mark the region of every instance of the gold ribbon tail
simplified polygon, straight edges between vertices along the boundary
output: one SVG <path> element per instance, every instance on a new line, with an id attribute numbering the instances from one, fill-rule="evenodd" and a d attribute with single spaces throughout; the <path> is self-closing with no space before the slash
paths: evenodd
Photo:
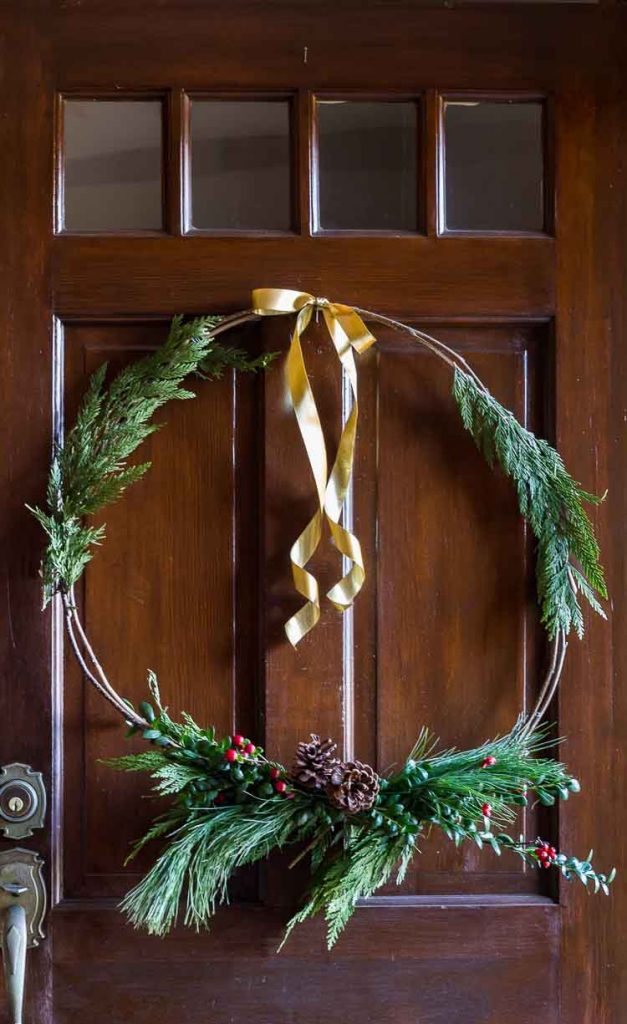
<path id="1" fill-rule="evenodd" d="M 314 555 L 321 538 L 325 490 L 327 477 L 327 457 L 323 431 L 304 360 L 300 338 L 310 321 L 314 303 L 303 306 L 298 313 L 286 362 L 286 374 L 288 391 L 309 460 L 317 491 L 318 506 L 315 513 L 290 550 L 293 580 L 296 589 L 306 600 L 306 604 L 288 620 L 284 628 L 289 641 L 295 647 L 317 623 L 320 617 L 320 601 L 318 584 L 315 577 L 304 568 Z"/>
<path id="2" fill-rule="evenodd" d="M 376 341 L 367 330 L 361 319 L 350 307 L 331 303 L 322 309 L 328 330 L 344 372 L 350 384 L 352 393 L 352 407 L 342 432 L 334 465 L 326 488 L 324 509 L 333 542 L 342 556 L 352 562 L 352 566 L 342 579 L 327 592 L 327 596 L 339 612 L 344 611 L 351 606 L 362 587 L 365 580 L 365 569 L 360 543 L 356 536 L 340 523 L 352 477 L 358 418 L 358 396 L 357 373 L 353 348 L 361 353 Z"/>

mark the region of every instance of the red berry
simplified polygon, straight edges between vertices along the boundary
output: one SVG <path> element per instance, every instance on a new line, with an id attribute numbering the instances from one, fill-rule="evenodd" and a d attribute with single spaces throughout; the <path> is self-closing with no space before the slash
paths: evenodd
<path id="1" fill-rule="evenodd" d="M 484 803 L 482 807 L 482 812 L 484 816 L 489 818 L 491 816 L 492 812 L 492 806 L 488 803 Z"/>
<path id="2" fill-rule="evenodd" d="M 241 734 L 236 734 L 232 736 L 232 742 L 233 746 L 238 747 L 243 746 L 245 739 Z"/>
<path id="3" fill-rule="evenodd" d="M 548 858 L 540 862 L 542 863 L 542 867 L 547 868 L 551 867 L 551 860 Z"/>
<path id="4" fill-rule="evenodd" d="M 550 847 L 549 852 L 550 855 L 552 859 L 555 859 L 557 855 L 557 851 L 555 847 Z"/>
<path id="5" fill-rule="evenodd" d="M 540 861 L 543 862 L 550 859 L 550 855 L 547 850 L 541 849 L 537 852 L 537 856 Z"/>
<path id="6" fill-rule="evenodd" d="M 285 794 L 288 799 L 294 799 L 295 797 L 295 793 L 294 791 L 290 791 Z"/>
<path id="7" fill-rule="evenodd" d="M 276 768 L 277 767 L 272 767 L 270 770 L 270 778 L 274 780 L 280 778 L 281 773 L 280 769 Z"/>
<path id="8" fill-rule="evenodd" d="M 490 767 L 494 766 L 497 762 L 496 756 L 490 755 L 483 760 L 482 765 L 483 768 Z"/>
<path id="9" fill-rule="evenodd" d="M 286 782 L 282 780 L 278 780 L 274 782 L 274 786 L 275 790 L 279 793 L 284 793 L 287 787 Z"/>
<path id="10" fill-rule="evenodd" d="M 243 749 L 245 754 L 251 755 L 255 753 L 256 749 L 255 745 L 250 741 L 246 743 Z"/>
<path id="11" fill-rule="evenodd" d="M 225 751 L 224 758 L 227 762 L 234 763 L 239 753 L 235 749 L 230 748 Z"/>

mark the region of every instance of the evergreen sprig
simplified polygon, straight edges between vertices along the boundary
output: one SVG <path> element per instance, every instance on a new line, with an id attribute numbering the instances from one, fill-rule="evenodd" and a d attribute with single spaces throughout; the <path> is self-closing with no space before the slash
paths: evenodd
<path id="1" fill-rule="evenodd" d="M 607 598 L 607 591 L 603 571 L 599 561 L 599 549 L 584 503 L 598 505 L 603 499 L 582 489 L 567 471 L 559 454 L 553 447 L 523 427 L 514 416 L 468 374 L 457 368 L 454 373 L 453 393 L 465 427 L 471 434 L 490 466 L 496 462 L 515 483 L 520 512 L 531 528 L 537 540 L 537 588 L 543 623 L 552 639 L 562 630 L 567 635 L 573 628 L 581 638 L 584 630 L 584 620 L 578 597 L 580 593 L 597 613 L 606 617 L 598 598 Z"/>
<path id="2" fill-rule="evenodd" d="M 139 708 L 149 725 L 142 734 L 155 748 L 107 762 L 119 770 L 149 772 L 156 795 L 174 797 L 174 801 L 133 850 L 132 856 L 154 839 L 166 840 L 164 849 L 141 882 L 125 898 L 123 906 L 133 924 L 161 936 L 173 926 L 184 904 L 183 921 L 195 927 L 208 926 L 217 907 L 228 901 L 228 882 L 235 869 L 267 857 L 273 850 L 300 843 L 311 856 L 312 880 L 309 897 L 287 926 L 284 942 L 296 925 L 317 914 L 325 914 L 329 949 L 334 945 L 359 901 L 370 896 L 395 875 L 400 884 L 424 834 L 437 827 L 456 845 L 469 841 L 500 854 L 508 849 L 532 868 L 553 867 L 567 880 L 576 879 L 606 894 L 615 875 L 595 872 L 590 855 L 584 861 L 558 852 L 545 843 L 514 837 L 503 829 L 513 824 L 519 808 L 534 799 L 547 806 L 578 792 L 580 787 L 563 764 L 546 755 L 553 742 L 544 728 L 526 735 L 522 719 L 510 733 L 470 750 L 435 751 L 436 743 L 425 729 L 401 770 L 382 777 L 378 794 L 370 810 L 352 814 L 339 810 L 323 791 L 308 790 L 243 736 L 216 738 L 214 728 L 203 729 L 188 716 L 177 724 L 162 705 L 155 676 L 151 675 L 150 686 L 154 704 L 143 701 Z"/>
<path id="3" fill-rule="evenodd" d="M 327 924 L 327 946 L 332 948 L 350 919 L 360 899 L 367 899 L 388 882 L 394 871 L 398 868 L 397 883 L 401 883 L 413 854 L 413 844 L 407 842 L 406 837 L 391 837 L 383 833 L 363 827 L 346 830 L 345 842 L 339 853 L 328 862 L 323 862 L 313 880 L 309 897 L 304 905 L 290 920 L 279 949 L 283 947 L 295 926 L 318 914 L 324 914 Z"/>
<path id="4" fill-rule="evenodd" d="M 78 580 L 91 557 L 91 549 L 104 539 L 104 526 L 85 525 L 84 520 L 118 499 L 128 486 L 140 479 L 150 467 L 150 462 L 129 466 L 127 460 L 145 439 L 160 428 L 152 419 L 156 412 L 169 401 L 194 398 L 194 392 L 182 387 L 182 381 L 192 373 L 208 379 L 217 378 L 227 369 L 253 371 L 267 366 L 274 354 L 251 358 L 242 350 L 223 346 L 211 334 L 221 317 L 205 316 L 186 321 L 179 315 L 173 318 L 167 339 L 156 351 L 126 367 L 107 386 L 106 382 L 107 364 L 102 365 L 92 376 L 74 425 L 63 442 L 55 447 L 47 489 L 47 509 L 30 509 L 49 537 L 42 568 L 44 607 L 59 589 L 69 590 Z"/>

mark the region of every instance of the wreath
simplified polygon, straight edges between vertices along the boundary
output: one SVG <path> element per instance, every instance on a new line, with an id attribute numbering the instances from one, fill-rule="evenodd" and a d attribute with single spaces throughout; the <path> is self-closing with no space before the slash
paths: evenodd
<path id="1" fill-rule="evenodd" d="M 330 949 L 361 899 L 369 897 L 394 875 L 400 884 L 421 840 L 435 827 L 458 846 L 467 841 L 518 855 L 530 868 L 551 869 L 607 895 L 616 872 L 597 873 L 590 861 L 558 852 L 548 841 L 512 834 L 519 810 L 534 800 L 547 807 L 580 791 L 579 782 L 548 753 L 554 742 L 542 720 L 558 687 L 571 630 L 583 636 L 582 598 L 604 616 L 599 599 L 607 596 L 597 543 L 584 505 L 601 501 L 572 479 L 555 449 L 526 429 L 495 399 L 461 355 L 426 333 L 382 315 L 287 290 L 263 289 L 253 292 L 253 309 L 227 317 L 174 318 L 164 345 L 128 366 L 107 384 L 105 363 L 92 377 L 73 426 L 53 450 L 45 510 L 31 509 L 48 536 L 42 567 L 44 606 L 59 594 L 69 643 L 86 677 L 126 721 L 129 736 L 140 734 L 152 748 L 108 761 L 117 770 L 149 773 L 157 796 L 171 798 L 168 807 L 134 848 L 130 857 L 157 838 L 164 844 L 149 872 L 127 895 L 121 905 L 134 925 L 163 936 L 182 912 L 186 926 L 207 926 L 218 905 L 228 902 L 228 883 L 235 869 L 267 857 L 275 849 L 299 845 L 295 862 L 308 854 L 313 872 L 309 895 L 286 929 L 320 912 L 326 916 Z M 215 379 L 226 370 L 265 371 L 277 353 L 255 358 L 218 342 L 219 335 L 258 316 L 296 313 L 286 364 L 287 386 L 316 484 L 316 512 L 290 551 L 295 586 L 307 602 L 285 627 L 294 645 L 319 621 L 320 609 L 317 581 L 305 567 L 321 540 L 323 522 L 351 568 L 327 595 L 340 611 L 350 606 L 364 582 L 365 570 L 358 540 L 340 520 L 350 484 L 357 423 L 357 377 L 354 357 L 375 342 L 364 322 L 380 323 L 405 333 L 447 363 L 453 371 L 453 396 L 464 425 L 491 466 L 498 466 L 515 484 L 520 511 L 537 541 L 536 577 L 541 619 L 551 642 L 549 668 L 532 712 L 519 717 L 511 732 L 467 751 L 441 750 L 427 729 L 423 729 L 402 768 L 380 775 L 366 763 L 339 760 L 333 741 L 314 734 L 299 744 L 291 767 L 268 758 L 260 746 L 244 735 L 217 737 L 213 727 L 201 727 L 186 713 L 176 722 L 162 702 L 155 674 L 148 672 L 149 697 L 136 708 L 113 688 L 91 645 L 78 613 L 75 587 L 105 531 L 88 520 L 146 473 L 151 463 L 128 465 L 128 458 L 157 427 L 153 414 L 168 401 L 195 397 L 181 385 L 186 378 Z M 313 314 L 321 311 L 353 394 L 353 405 L 342 434 L 331 473 L 327 476 L 325 442 L 300 342 Z"/>

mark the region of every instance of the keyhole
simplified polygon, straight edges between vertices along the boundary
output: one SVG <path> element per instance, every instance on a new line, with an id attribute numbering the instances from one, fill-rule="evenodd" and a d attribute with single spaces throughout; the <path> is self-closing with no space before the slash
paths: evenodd
<path id="1" fill-rule="evenodd" d="M 17 814 L 21 813 L 25 805 L 23 800 L 18 796 L 14 796 L 10 798 L 8 803 L 9 809 L 13 814 Z"/>

